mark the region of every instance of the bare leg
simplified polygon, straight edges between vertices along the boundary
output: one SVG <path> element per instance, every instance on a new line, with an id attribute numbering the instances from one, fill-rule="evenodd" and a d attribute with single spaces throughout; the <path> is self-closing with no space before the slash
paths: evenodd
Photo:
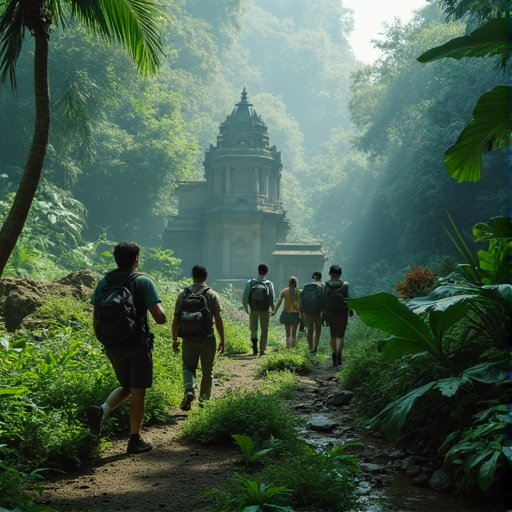
<path id="1" fill-rule="evenodd" d="M 290 347 L 288 348 L 291 348 L 295 347 L 296 339 L 296 335 L 298 327 L 298 325 L 291 325 L 290 328 Z"/>
<path id="2" fill-rule="evenodd" d="M 316 332 L 314 334 L 314 345 L 313 349 L 315 352 L 318 348 L 320 339 L 320 333 Z"/>
<path id="3" fill-rule="evenodd" d="M 286 343 L 286 348 L 290 349 L 290 328 L 291 326 L 287 324 L 285 324 L 284 327 L 285 327 Z"/>
<path id="4" fill-rule="evenodd" d="M 337 364 L 341 366 L 342 360 L 342 351 L 344 347 L 344 338 L 336 338 L 336 356 Z"/>
<path id="5" fill-rule="evenodd" d="M 103 412 L 103 420 L 111 413 L 111 411 L 118 407 L 128 399 L 130 395 L 130 388 L 119 387 L 114 390 L 111 393 L 107 398 L 105 402 L 102 406 Z"/>
<path id="6" fill-rule="evenodd" d="M 130 422 L 131 434 L 140 434 L 144 413 L 144 408 L 146 389 L 142 388 L 130 388 L 132 397 L 129 414 L 130 418 Z"/>

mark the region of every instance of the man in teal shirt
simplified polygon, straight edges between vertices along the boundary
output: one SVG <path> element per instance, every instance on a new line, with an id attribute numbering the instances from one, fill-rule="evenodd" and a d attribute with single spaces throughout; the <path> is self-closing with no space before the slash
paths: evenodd
<path id="1" fill-rule="evenodd" d="M 145 275 L 138 275 L 132 282 L 137 325 L 140 331 L 140 339 L 135 342 L 106 345 L 105 350 L 107 356 L 111 362 L 120 386 L 112 391 L 102 406 L 91 406 L 87 411 L 89 425 L 92 431 L 99 433 L 103 421 L 112 411 L 123 403 L 131 396 L 131 401 L 129 414 L 130 422 L 130 438 L 128 443 L 127 452 L 133 454 L 146 452 L 152 449 L 152 445 L 141 438 L 141 427 L 143 419 L 146 389 L 152 386 L 153 366 L 152 352 L 153 344 L 153 339 L 147 324 L 148 309 L 156 323 L 161 324 L 166 323 L 166 315 L 161 305 L 161 300 L 152 280 Z M 118 268 L 110 272 L 99 281 L 90 300 L 93 306 L 102 289 L 111 282 L 117 283 L 125 281 L 138 266 L 140 247 L 132 242 L 122 242 L 116 246 L 113 253 Z"/>

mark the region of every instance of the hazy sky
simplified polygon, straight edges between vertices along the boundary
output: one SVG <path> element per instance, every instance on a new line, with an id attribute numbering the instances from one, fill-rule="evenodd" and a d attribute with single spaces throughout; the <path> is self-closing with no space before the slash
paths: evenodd
<path id="1" fill-rule="evenodd" d="M 426 5 L 426 0 L 343 0 L 343 6 L 350 8 L 354 11 L 355 28 L 350 41 L 356 57 L 366 63 L 371 63 L 379 56 L 379 52 L 373 48 L 371 40 L 380 38 L 379 33 L 383 31 L 382 24 L 385 22 L 392 23 L 395 17 L 400 18 L 402 22 L 407 22 L 413 17 L 413 11 Z"/>

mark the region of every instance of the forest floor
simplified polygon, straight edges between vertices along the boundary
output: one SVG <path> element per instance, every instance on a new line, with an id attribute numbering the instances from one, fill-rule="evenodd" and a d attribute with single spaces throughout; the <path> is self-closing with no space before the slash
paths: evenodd
<path id="1" fill-rule="evenodd" d="M 160 511 L 193 512 L 214 510 L 214 503 L 200 498 L 204 489 L 222 486 L 236 471 L 243 471 L 239 447 L 211 446 L 186 443 L 179 437 L 188 415 L 177 408 L 172 413 L 175 422 L 170 425 L 145 428 L 143 437 L 154 444 L 153 451 L 138 455 L 126 455 L 126 439 L 115 439 L 93 465 L 82 468 L 71 474 L 50 477 L 44 484 L 46 489 L 37 499 L 37 503 L 46 505 L 63 512 L 153 512 Z M 326 407 L 327 397 L 340 390 L 335 370 L 328 359 L 315 367 L 313 373 L 300 379 L 296 397 L 288 404 L 296 414 L 305 419 L 320 414 L 336 422 L 338 425 L 330 434 L 306 430 L 303 436 L 318 447 L 333 441 L 336 445 L 352 441 L 363 441 L 364 445 L 356 456 L 363 467 L 360 478 L 362 492 L 371 497 L 381 496 L 380 505 L 371 505 L 357 512 L 373 512 L 396 511 L 433 512 L 439 510 L 447 512 L 474 512 L 478 509 L 467 506 L 458 498 L 438 493 L 430 489 L 414 487 L 397 467 L 397 462 L 391 463 L 389 457 L 400 457 L 406 455 L 374 432 L 356 427 L 349 406 L 337 407 Z M 222 396 L 228 388 L 254 388 L 256 373 L 263 359 L 248 356 L 220 357 L 214 370 L 218 377 L 214 383 L 213 398 Z M 393 502 L 401 505 L 384 505 Z"/>

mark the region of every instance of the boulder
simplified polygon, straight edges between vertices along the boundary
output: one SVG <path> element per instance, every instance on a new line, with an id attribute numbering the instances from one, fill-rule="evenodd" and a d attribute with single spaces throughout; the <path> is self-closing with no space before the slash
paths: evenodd
<path id="1" fill-rule="evenodd" d="M 349 404 L 353 397 L 354 393 L 350 391 L 342 391 L 334 393 L 327 398 L 327 405 L 338 406 L 345 406 Z"/>
<path id="2" fill-rule="evenodd" d="M 0 316 L 3 320 L 7 331 L 12 332 L 21 327 L 24 318 L 32 314 L 37 308 L 41 306 L 46 298 L 53 296 L 72 296 L 79 300 L 86 300 L 91 294 L 97 282 L 101 275 L 89 270 L 77 270 L 54 282 L 44 282 L 29 278 L 20 278 L 6 277 L 0 280 Z"/>
<path id="3" fill-rule="evenodd" d="M 451 487 L 451 480 L 449 476 L 445 472 L 441 470 L 436 470 L 432 475 L 429 481 L 429 484 L 434 490 L 442 492 L 445 491 L 449 491 Z"/>
<path id="4" fill-rule="evenodd" d="M 339 425 L 337 423 L 322 415 L 319 415 L 312 418 L 307 424 L 308 428 L 311 430 L 330 433 Z"/>

